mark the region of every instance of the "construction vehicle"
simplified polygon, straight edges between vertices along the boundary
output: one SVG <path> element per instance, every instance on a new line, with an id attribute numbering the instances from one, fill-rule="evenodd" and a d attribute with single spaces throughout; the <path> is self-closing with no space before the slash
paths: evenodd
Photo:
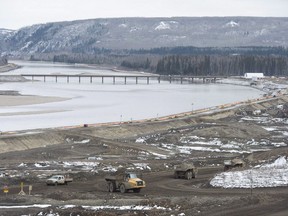
<path id="1" fill-rule="evenodd" d="M 61 185 L 67 185 L 68 183 L 73 181 L 74 180 L 67 175 L 53 175 L 53 176 L 47 179 L 46 182 L 47 185 L 56 185 L 54 186 Z"/>
<path id="2" fill-rule="evenodd" d="M 182 163 L 184 164 L 176 165 L 174 167 L 174 177 L 177 178 L 184 178 L 188 180 L 192 180 L 190 179 L 195 178 L 197 173 L 198 173 L 198 169 L 195 167 L 193 163 Z"/>
<path id="3" fill-rule="evenodd" d="M 226 171 L 230 169 L 236 168 L 243 167 L 245 166 L 245 162 L 241 159 L 235 158 L 231 160 L 224 160 L 224 171 Z"/>
<path id="4" fill-rule="evenodd" d="M 122 171 L 118 171 L 114 174 L 116 175 L 106 176 L 105 179 L 107 183 L 107 188 L 109 192 L 113 192 L 120 191 L 121 193 L 125 193 L 129 191 L 130 190 L 134 192 L 135 193 L 139 193 L 141 189 L 146 187 L 145 181 L 144 181 L 138 177 L 136 173 L 132 172 Z"/>

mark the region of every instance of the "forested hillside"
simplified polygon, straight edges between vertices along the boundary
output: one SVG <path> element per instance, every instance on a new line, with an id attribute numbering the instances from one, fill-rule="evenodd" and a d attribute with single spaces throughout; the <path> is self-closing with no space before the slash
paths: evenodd
<path id="1" fill-rule="evenodd" d="M 134 70 L 141 70 L 163 74 L 202 75 L 214 74 L 225 75 L 242 75 L 247 72 L 262 72 L 266 75 L 273 75 L 278 76 L 287 75 L 288 41 L 288 18 L 240 17 L 174 17 L 170 18 L 117 18 L 82 20 L 41 24 L 25 27 L 16 31 L 0 29 L 0 55 L 9 58 L 21 58 L 35 61 L 39 60 L 72 63 L 98 64 Z"/>
<path id="2" fill-rule="evenodd" d="M 7 63 L 7 59 L 3 58 L 0 58 L 0 66 L 3 65 L 7 64 L 8 62 Z"/>
<path id="3" fill-rule="evenodd" d="M 102 53 L 106 49 L 116 50 L 131 49 L 137 50 L 164 47 L 184 47 L 188 46 L 201 47 L 231 47 L 256 46 L 271 47 L 279 46 L 288 47 L 288 18 L 242 17 L 177 17 L 167 18 L 112 18 L 102 19 L 80 20 L 65 22 L 60 22 L 41 24 L 25 27 L 13 32 L 5 31 L 0 31 L 0 37 L 4 34 L 2 51 L 14 55 L 18 55 L 42 53 L 75 53 L 88 54 L 90 55 Z"/>
<path id="4" fill-rule="evenodd" d="M 261 56 L 255 55 L 243 56 L 239 55 L 233 56 L 223 56 L 217 55 L 209 56 L 205 55 L 197 56 L 187 56 L 175 55 L 173 56 L 166 56 L 159 60 L 156 68 L 156 72 L 160 74 L 187 75 L 224 75 L 243 76 L 247 72 L 261 72 L 268 76 L 279 76 L 288 75 L 288 56 Z"/>
<path id="5" fill-rule="evenodd" d="M 161 48 L 146 50 L 130 51 L 130 56 L 123 60 L 121 66 L 137 70 L 146 70 L 153 71 L 160 74 L 183 75 L 234 75 L 238 76 L 248 72 L 261 72 L 268 76 L 283 76 L 288 75 L 288 49 L 283 47 L 251 47 L 217 48 L 178 47 L 173 48 Z"/>

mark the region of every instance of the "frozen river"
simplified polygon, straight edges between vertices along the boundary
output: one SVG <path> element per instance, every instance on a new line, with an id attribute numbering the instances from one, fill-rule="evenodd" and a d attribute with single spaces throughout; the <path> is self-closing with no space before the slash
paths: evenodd
<path id="1" fill-rule="evenodd" d="M 137 85 L 132 81 L 126 85 L 122 84 L 117 84 L 96 82 L 90 83 L 88 80 L 80 83 L 72 80 L 68 83 L 65 80 L 56 82 L 47 80 L 46 82 L 9 82 L 0 84 L 0 90 L 15 90 L 24 95 L 30 95 L 49 96 L 66 98 L 69 100 L 40 104 L 12 106 L 4 106 L 0 107 L 0 131 L 10 131 L 28 129 L 56 127 L 108 122 L 137 120 L 142 119 L 159 117 L 204 108 L 211 107 L 223 104 L 257 98 L 261 96 L 262 92 L 258 90 L 248 87 L 222 84 L 186 84 L 166 83 L 161 81 L 161 85 L 156 82 L 152 82 L 148 85 L 144 82 Z M 19 69 L 5 73 L 5 75 L 14 74 L 68 74 L 72 75 L 83 74 L 97 74 L 99 75 L 122 74 L 125 72 L 114 72 L 110 70 L 90 68 L 79 65 L 74 65 L 32 62 L 15 62 L 23 67 Z"/>

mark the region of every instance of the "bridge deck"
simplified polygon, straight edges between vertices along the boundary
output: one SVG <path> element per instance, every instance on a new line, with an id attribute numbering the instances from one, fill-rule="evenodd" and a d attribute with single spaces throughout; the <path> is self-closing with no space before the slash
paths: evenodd
<path id="1" fill-rule="evenodd" d="M 228 78 L 224 76 L 190 76 L 168 75 L 91 75 L 85 74 L 81 75 L 61 74 L 21 74 L 21 76 L 26 77 L 31 77 L 31 78 L 33 82 L 34 78 L 43 77 L 43 80 L 45 83 L 47 78 L 55 78 L 55 82 L 58 82 L 58 78 L 66 78 L 68 84 L 71 78 L 78 78 L 80 84 L 81 82 L 81 78 L 90 78 L 90 83 L 94 82 L 93 81 L 93 78 L 101 78 L 101 82 L 104 83 L 104 79 L 107 78 L 112 78 L 113 82 L 113 84 L 116 84 L 116 77 L 119 82 L 119 79 L 124 80 L 124 84 L 127 84 L 127 78 L 131 79 L 131 78 L 135 79 L 135 83 L 138 84 L 139 79 L 146 79 L 147 84 L 149 84 L 151 79 L 152 80 L 157 80 L 159 84 L 162 81 L 168 81 L 169 83 L 176 82 L 180 82 L 181 84 L 186 81 L 186 82 L 193 83 L 195 79 L 200 79 L 204 82 L 202 83 L 209 82 L 214 82 L 218 79 Z"/>

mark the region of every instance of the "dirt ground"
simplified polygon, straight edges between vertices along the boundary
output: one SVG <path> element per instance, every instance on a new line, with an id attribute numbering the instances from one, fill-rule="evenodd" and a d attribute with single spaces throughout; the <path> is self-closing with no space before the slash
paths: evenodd
<path id="1" fill-rule="evenodd" d="M 2 134 L 0 141 L 1 148 L 0 161 L 0 171 L 8 175 L 0 178 L 1 186 L 8 185 L 9 193 L 0 192 L 0 215 L 111 215 L 150 215 L 210 215 L 214 216 L 231 215 L 262 215 L 280 216 L 288 215 L 288 187 L 245 189 L 232 189 L 214 188 L 208 183 L 216 174 L 223 171 L 223 160 L 238 157 L 244 159 L 247 165 L 243 170 L 264 161 L 270 161 L 281 155 L 288 156 L 288 144 L 286 132 L 288 131 L 286 106 L 288 101 L 287 96 L 259 103 L 246 105 L 207 115 L 194 115 L 179 119 L 108 126 L 87 126 L 79 128 L 57 129 L 42 131 L 24 131 L 13 134 Z M 105 176 L 112 170 L 121 167 L 141 171 L 142 177 L 147 186 L 138 193 L 109 193 L 106 188 Z M 241 151 L 209 151 L 193 150 L 191 154 L 181 152 L 177 147 L 185 147 L 185 143 L 194 142 L 195 137 L 201 137 L 202 142 L 212 143 L 216 141 L 224 144 L 231 143 L 241 143 Z M 194 162 L 198 169 L 198 173 L 195 179 L 190 180 L 173 178 L 173 166 L 185 162 Z M 55 174 L 68 174 L 73 178 L 73 182 L 62 186 L 46 186 L 45 181 L 48 176 Z M 86 206 L 149 206 L 154 208 L 147 210 L 134 208 L 124 210 L 108 208 L 94 210 Z M 262 145 L 250 145 L 256 150 L 252 152 L 246 151 L 251 140 Z M 23 182 L 25 195 L 19 195 L 21 182 Z M 33 204 L 44 204 L 50 206 L 39 208 Z M 273 127 L 279 130 L 265 130 L 264 127 Z M 261 115 L 252 112 L 261 109 Z M 278 105 L 284 105 L 281 110 L 277 110 Z M 29 196 L 29 185 L 33 187 Z"/>

